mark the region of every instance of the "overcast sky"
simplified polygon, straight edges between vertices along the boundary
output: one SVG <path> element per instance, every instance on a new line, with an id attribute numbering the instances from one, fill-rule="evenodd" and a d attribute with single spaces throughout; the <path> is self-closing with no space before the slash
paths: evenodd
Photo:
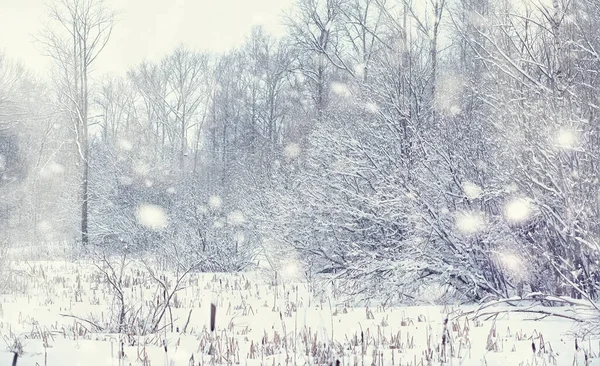
<path id="1" fill-rule="evenodd" d="M 282 11 L 289 9 L 293 0 L 108 0 L 108 4 L 121 13 L 109 43 L 95 66 L 98 73 L 125 71 L 128 67 L 139 63 L 145 59 L 157 60 L 181 43 L 200 49 L 205 49 L 220 52 L 240 44 L 253 25 L 262 23 L 269 32 L 277 34 L 282 32 L 283 28 L 280 24 Z M 33 36 L 39 32 L 47 20 L 45 13 L 45 0 L 0 0 L 0 48 L 8 57 L 22 61 L 27 67 L 42 74 L 46 72 L 51 59 L 41 56 L 37 45 L 33 41 Z"/>

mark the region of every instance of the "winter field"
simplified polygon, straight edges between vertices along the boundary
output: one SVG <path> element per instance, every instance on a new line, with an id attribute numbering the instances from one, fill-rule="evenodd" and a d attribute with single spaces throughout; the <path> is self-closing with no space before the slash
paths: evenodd
<path id="1" fill-rule="evenodd" d="M 0 39 L 0 366 L 66 366 L 331 365 L 600 366 L 600 0 L 232 0 L 210 1 L 108 0 L 0 0 Z"/>
<path id="2" fill-rule="evenodd" d="M 2 287 L 0 302 L 0 334 L 3 340 L 0 365 L 10 365 L 15 350 L 21 354 L 17 365 L 194 365 L 217 364 L 266 365 L 300 365 L 335 364 L 337 360 L 345 365 L 600 365 L 600 338 L 583 331 L 584 327 L 572 320 L 559 317 L 584 319 L 591 306 L 573 299 L 571 306 L 551 307 L 534 306 L 528 301 L 501 302 L 462 306 L 383 307 L 379 305 L 352 307 L 338 304 L 331 291 L 319 287 L 323 296 L 315 296 L 315 289 L 289 271 L 278 276 L 264 271 L 234 274 L 212 273 L 169 273 L 161 271 L 158 263 L 121 257 L 106 258 L 95 261 L 61 259 L 57 254 L 54 260 L 15 260 L 10 262 L 10 278 Z M 210 303 L 217 303 L 215 332 L 210 331 Z M 11 254 L 13 258 L 29 254 L 23 248 Z"/>

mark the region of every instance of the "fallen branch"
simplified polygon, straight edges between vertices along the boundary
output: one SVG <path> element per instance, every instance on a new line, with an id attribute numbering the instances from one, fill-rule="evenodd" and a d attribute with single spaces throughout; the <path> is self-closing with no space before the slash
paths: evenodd
<path id="1" fill-rule="evenodd" d="M 527 313 L 540 315 L 540 317 L 530 320 L 540 320 L 550 316 L 566 319 L 579 323 L 585 323 L 586 321 L 582 316 L 578 317 L 547 310 L 534 308 L 536 303 L 549 302 L 557 303 L 565 305 L 579 307 L 584 307 L 594 312 L 597 307 L 593 304 L 583 301 L 566 297 L 559 297 L 536 292 L 522 297 L 514 297 L 506 299 L 502 299 L 491 301 L 481 305 L 476 309 L 466 312 L 461 312 L 454 317 L 455 319 L 461 317 L 467 317 L 473 320 L 487 316 L 486 320 L 501 314 L 514 313 Z M 507 304 L 514 306 L 523 302 L 528 302 L 530 306 L 518 308 L 510 308 L 500 309 L 493 311 L 488 309 L 498 305 Z"/>
<path id="2" fill-rule="evenodd" d="M 480 317 L 487 316 L 492 316 L 504 313 L 529 313 L 533 314 L 542 315 L 542 318 L 532 319 L 537 321 L 546 317 L 551 316 L 557 317 L 574 321 L 575 322 L 582 323 L 586 321 L 583 319 L 577 318 L 567 315 L 554 312 L 544 311 L 546 310 L 521 309 L 505 309 L 507 310 L 502 310 L 486 312 L 476 314 L 470 319 L 476 319 Z"/>
<path id="3" fill-rule="evenodd" d="M 591 310 L 595 310 L 595 307 L 591 304 L 566 297 L 560 297 L 538 293 L 532 293 L 522 297 L 514 297 L 506 299 L 501 299 L 488 302 L 481 305 L 476 309 L 466 312 L 462 311 L 457 314 L 454 319 L 465 316 L 470 316 L 475 314 L 474 319 L 479 317 L 483 314 L 491 315 L 495 313 L 507 313 L 512 311 L 511 309 L 501 310 L 494 312 L 480 313 L 481 311 L 498 305 L 507 304 L 513 306 L 517 306 L 523 302 L 527 302 L 532 304 L 537 303 L 541 303 L 545 301 L 549 302 L 560 303 L 571 306 L 577 306 L 589 308 Z M 537 312 L 542 315 L 543 310 L 537 310 L 527 309 L 527 312 L 533 313 Z M 524 309 L 515 309 L 519 312 L 525 312 Z"/>
<path id="4" fill-rule="evenodd" d="M 77 320 L 85 322 L 97 328 L 97 330 L 102 331 L 105 329 L 89 320 L 80 317 L 74 316 L 76 315 L 64 314 L 60 313 L 59 315 L 65 317 L 73 318 Z"/>

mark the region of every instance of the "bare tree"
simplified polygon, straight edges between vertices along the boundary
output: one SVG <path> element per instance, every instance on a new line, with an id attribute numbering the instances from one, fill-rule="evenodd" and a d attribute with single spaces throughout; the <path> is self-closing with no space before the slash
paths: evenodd
<path id="1" fill-rule="evenodd" d="M 174 144 L 173 149 L 178 152 L 177 156 L 180 164 L 180 169 L 184 169 L 184 159 L 189 153 L 189 144 L 190 140 L 189 131 L 195 127 L 201 129 L 206 116 L 196 116 L 201 104 L 206 103 L 210 94 L 206 80 L 209 60 L 208 55 L 191 51 L 181 45 L 169 56 L 163 60 L 162 65 L 166 72 L 170 94 L 165 102 L 171 117 L 170 127 L 175 131 L 173 135 L 178 139 L 178 143 Z M 179 145 L 177 150 L 174 145 Z"/>
<path id="2" fill-rule="evenodd" d="M 382 35 L 380 29 L 384 19 L 384 12 L 381 6 L 377 2 L 377 0 L 352 0 L 344 3 L 342 7 L 342 13 L 346 21 L 344 30 L 346 42 L 350 44 L 350 58 L 354 64 L 353 70 L 357 77 L 362 77 L 363 82 L 367 83 L 370 66 L 375 54 L 379 49 L 384 48 L 385 44 L 381 38 Z"/>
<path id="3" fill-rule="evenodd" d="M 168 94 L 168 76 L 163 68 L 153 63 L 147 61 L 140 64 L 128 71 L 128 78 L 141 98 L 141 105 L 136 107 L 147 131 L 150 136 L 148 143 L 154 149 L 154 159 L 162 159 L 165 154 L 165 148 L 169 143 L 171 137 L 168 128 L 168 109 L 165 101 Z"/>
<path id="4" fill-rule="evenodd" d="M 123 140 L 129 138 L 129 134 L 133 132 L 133 126 L 136 113 L 135 106 L 136 96 L 132 87 L 126 79 L 113 77 L 109 77 L 104 79 L 97 97 L 95 98 L 95 102 L 100 108 L 102 119 L 100 123 L 102 139 L 107 143 L 119 143 L 119 138 Z"/>
<path id="5" fill-rule="evenodd" d="M 343 58 L 342 46 L 340 21 L 342 20 L 341 11 L 342 0 L 299 0 L 296 5 L 296 13 L 288 15 L 287 22 L 291 43 L 296 52 L 296 59 L 293 69 L 298 72 L 306 78 L 311 88 L 311 97 L 315 106 L 317 119 L 322 120 L 328 101 L 328 96 L 332 73 L 331 66 L 338 70 L 354 75 L 352 67 L 345 62 Z"/>
<path id="6" fill-rule="evenodd" d="M 77 147 L 78 161 L 81 171 L 80 201 L 81 205 L 81 241 L 84 246 L 88 243 L 88 199 L 89 149 L 88 130 L 89 120 L 90 78 L 92 66 L 108 42 L 110 38 L 115 22 L 115 13 L 107 8 L 103 0 L 57 0 L 49 5 L 48 10 L 50 21 L 43 33 L 38 37 L 38 41 L 42 44 L 45 54 L 53 59 L 57 68 L 59 78 L 55 82 L 66 112 L 70 117 Z"/>

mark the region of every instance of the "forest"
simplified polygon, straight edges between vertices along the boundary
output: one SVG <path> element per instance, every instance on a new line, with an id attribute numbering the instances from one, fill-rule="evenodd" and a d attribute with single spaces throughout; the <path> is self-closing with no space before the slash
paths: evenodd
<path id="1" fill-rule="evenodd" d="M 12 247 L 65 243 L 81 252 L 149 254 L 191 265 L 200 272 L 238 272 L 266 265 L 277 272 L 293 266 L 309 279 L 319 275 L 336 279 L 339 292 L 357 301 L 375 298 L 391 303 L 416 304 L 425 300 L 466 302 L 538 293 L 592 300 L 600 298 L 600 3 L 596 0 L 297 0 L 289 13 L 281 15 L 287 32 L 277 38 L 256 25 L 241 46 L 219 55 L 178 44 L 160 60 L 132 65 L 120 75 L 95 74 L 94 65 L 118 24 L 117 11 L 101 0 L 54 0 L 47 9 L 48 27 L 35 38 L 40 51 L 54 62 L 53 72 L 43 79 L 5 53 L 0 56 L 0 241 L 3 252 Z"/>

